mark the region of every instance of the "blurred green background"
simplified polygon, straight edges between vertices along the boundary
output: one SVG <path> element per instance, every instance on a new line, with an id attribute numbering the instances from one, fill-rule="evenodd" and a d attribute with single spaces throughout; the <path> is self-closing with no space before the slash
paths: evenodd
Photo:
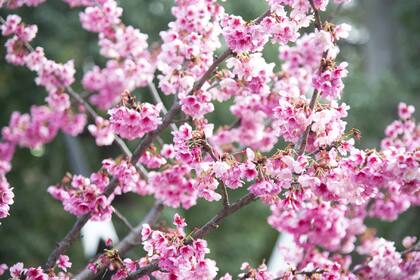
<path id="1" fill-rule="evenodd" d="M 350 75 L 346 80 L 344 101 L 351 106 L 348 128 L 355 127 L 362 131 L 362 139 L 359 145 L 363 147 L 377 147 L 387 124 L 396 118 L 396 108 L 400 100 L 420 107 L 420 61 L 418 52 L 420 48 L 420 22 L 417 17 L 420 12 L 420 1 L 364 0 L 353 0 L 352 4 L 343 7 L 332 22 L 348 22 L 355 28 L 348 41 L 342 43 L 339 60 L 347 60 L 350 65 Z M 12 264 L 20 260 L 34 266 L 43 264 L 55 243 L 62 238 L 76 219 L 63 210 L 60 203 L 52 199 L 46 192 L 48 186 L 59 181 L 70 168 L 67 143 L 64 136 L 60 135 L 41 151 L 18 149 L 13 160 L 13 171 L 7 176 L 17 196 L 11 210 L 12 215 L 2 221 L 0 228 L 0 263 Z M 36 23 L 39 27 L 39 34 L 33 43 L 44 47 L 48 57 L 60 62 L 74 58 L 78 71 L 78 81 L 93 62 L 103 66 L 104 60 L 98 54 L 96 35 L 82 30 L 78 18 L 79 10 L 71 9 L 61 1 L 48 1 L 37 9 L 23 8 L 16 11 L 28 23 Z M 207 238 L 211 252 L 211 258 L 216 260 L 221 271 L 236 274 L 243 260 L 255 265 L 269 258 L 278 234 L 265 222 L 270 210 L 259 203 L 254 203 L 226 220 L 218 231 L 212 232 Z M 31 104 L 42 104 L 45 97 L 45 91 L 33 83 L 34 76 L 28 70 L 6 64 L 4 57 L 4 48 L 0 48 L 0 127 L 7 125 L 11 111 L 27 112 Z M 124 21 L 139 28 L 149 35 L 149 44 L 159 41 L 159 31 L 164 29 L 173 18 L 170 13 L 171 0 L 122 0 L 118 2 L 124 9 Z M 379 226 L 379 235 L 400 242 L 402 237 L 409 234 L 419 236 L 420 230 L 418 220 L 419 208 L 404 213 L 397 222 L 389 223 L 369 221 L 370 225 Z M 135 195 L 127 195 L 117 200 L 115 205 L 134 225 L 139 222 L 153 202 L 150 198 L 141 198 Z M 91 171 L 99 169 L 102 158 L 116 156 L 119 152 L 116 147 L 97 148 L 89 134 L 85 133 L 81 137 L 82 148 L 87 160 L 87 166 Z M 223 4 L 228 12 L 242 15 L 246 19 L 253 19 L 266 10 L 265 0 L 230 0 Z M 180 212 L 186 217 L 191 228 L 202 225 L 216 212 L 219 205 L 200 201 L 198 205 L 188 211 Z M 75 273 L 85 263 L 81 243 L 77 242 L 69 252 Z M 225 106 L 219 106 L 210 118 L 216 123 L 227 123 L 231 118 Z M 266 54 L 267 60 L 277 62 L 277 46 L 267 46 Z M 120 237 L 127 233 L 126 227 L 118 220 L 113 220 Z M 169 220 L 175 211 L 167 208 L 161 220 Z M 147 91 L 141 90 L 135 93 L 142 99 L 146 99 Z M 132 252 L 133 257 L 143 253 L 139 247 Z M 335 14 L 334 6 L 323 17 Z M 12 11 L 2 10 L 0 14 L 4 17 Z M 80 84 L 76 83 L 75 88 L 81 90 Z M 242 195 L 240 190 L 233 197 Z M 1 46 L 6 41 L 0 38 Z"/>

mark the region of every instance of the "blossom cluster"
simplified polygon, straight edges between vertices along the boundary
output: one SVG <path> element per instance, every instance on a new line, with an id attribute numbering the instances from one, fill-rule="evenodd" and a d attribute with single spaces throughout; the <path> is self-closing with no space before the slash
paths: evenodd
<path id="1" fill-rule="evenodd" d="M 110 118 L 109 120 L 112 131 L 116 134 L 126 139 L 131 140 L 142 137 L 147 133 L 156 129 L 161 123 L 161 118 L 158 116 L 161 109 L 160 105 L 156 106 L 149 103 L 142 103 L 133 108 L 129 108 L 125 106 L 120 106 L 113 108 L 108 111 Z"/>
<path id="2" fill-rule="evenodd" d="M 176 208 L 182 207 L 183 208 L 188 209 L 196 204 L 198 196 L 197 191 L 194 187 L 196 181 L 187 177 L 190 172 L 190 168 L 186 165 L 176 165 L 161 172 L 150 172 L 148 181 L 150 189 L 152 189 L 156 199 L 162 201 L 166 205 Z"/>
<path id="3" fill-rule="evenodd" d="M 69 135 L 76 136 L 82 132 L 86 123 L 86 116 L 82 107 L 71 108 L 70 98 L 67 92 L 70 86 L 74 81 L 75 70 L 73 60 L 63 64 L 54 62 L 46 57 L 43 48 L 39 47 L 33 49 L 29 44 L 35 37 L 38 29 L 36 25 L 26 25 L 19 16 L 11 14 L 1 25 L 1 32 L 4 37 L 11 37 L 6 42 L 6 61 L 12 64 L 26 67 L 37 74 L 35 82 L 46 89 L 48 93 L 45 105 L 32 105 L 29 113 L 12 112 L 8 126 L 2 127 L 1 134 L 2 138 L 0 143 L 1 147 L 0 160 L 1 166 L 0 170 L 1 186 L 0 216 L 3 218 L 7 216 L 9 211 L 9 205 L 13 203 L 13 194 L 5 176 L 10 170 L 10 164 L 16 146 L 31 148 L 38 148 L 54 139 L 60 130 Z M 23 5 L 37 5 L 43 1 L 9 1 L 8 5 L 13 8 Z"/>
<path id="4" fill-rule="evenodd" d="M 59 185 L 49 187 L 48 192 L 56 199 L 62 202 L 65 210 L 76 216 L 81 216 L 85 214 L 91 213 L 93 220 L 110 220 L 113 210 L 111 205 L 112 197 L 107 197 L 104 192 L 109 183 L 109 177 L 105 174 L 101 172 L 91 174 L 90 178 L 79 175 L 64 177 L 62 181 Z"/>
<path id="5" fill-rule="evenodd" d="M 378 279 L 382 278 L 397 279 L 417 279 L 420 275 L 420 271 L 417 269 L 420 261 L 420 253 L 415 251 L 403 254 L 397 251 L 395 247 L 394 242 L 388 241 L 382 238 L 374 238 L 373 240 L 369 239 L 365 240 L 357 249 L 360 254 L 370 256 L 366 264 L 359 265 L 358 269 L 360 277 L 364 277 L 370 279 Z"/>
<path id="6" fill-rule="evenodd" d="M 221 45 L 218 37 L 221 32 L 220 28 L 217 22 L 224 13 L 223 7 L 218 4 L 216 0 L 177 0 L 172 10 L 175 20 L 169 23 L 169 29 L 160 33 L 161 38 L 163 42 L 161 46 L 161 51 L 157 57 L 157 68 L 162 72 L 158 75 L 160 88 L 164 94 L 176 94 L 182 98 L 181 103 L 188 107 L 209 107 L 204 104 L 208 101 L 205 93 L 197 93 L 201 96 L 186 96 L 192 89 L 195 81 L 201 77 L 213 62 L 214 53 Z M 212 111 L 212 108 L 197 108 L 197 112 L 204 111 L 205 112 Z"/>
<path id="7" fill-rule="evenodd" d="M 9 279 L 15 279 L 36 280 L 34 279 L 43 280 L 65 280 L 70 279 L 69 275 L 67 274 L 67 270 L 72 267 L 72 263 L 67 255 L 60 255 L 56 262 L 56 267 L 61 271 L 57 272 L 59 273 L 50 271 L 49 274 L 40 267 L 31 267 L 25 268 L 24 263 L 20 262 L 16 263 L 9 267 L 6 265 L 2 264 L 0 270 L 0 276 L 4 274 L 6 270 L 8 270 L 11 278 Z"/>
<path id="8" fill-rule="evenodd" d="M 65 0 L 72 7 L 86 6 L 85 10 L 80 15 L 80 20 L 83 28 L 91 32 L 98 33 L 100 52 L 101 55 L 108 59 L 106 65 L 102 68 L 96 65 L 84 75 L 82 83 L 85 89 L 93 94 L 90 97 L 90 101 L 95 105 L 102 109 L 108 109 L 120 101 L 120 95 L 124 90 L 132 91 L 137 88 L 147 86 L 149 82 L 153 79 L 153 74 L 155 70 L 155 63 L 149 50 L 147 41 L 148 36 L 140 31 L 139 29 L 129 25 L 124 25 L 121 19 L 123 11 L 118 5 L 117 1 L 113 0 L 89 1 L 91 0 Z"/>
<path id="9" fill-rule="evenodd" d="M 75 70 L 73 60 L 64 64 L 60 64 L 46 58 L 44 51 L 40 46 L 34 49 L 28 44 L 36 37 L 37 29 L 36 25 L 25 25 L 19 16 L 15 15 L 9 15 L 6 19 L 5 23 L 1 26 L 3 36 L 13 36 L 6 43 L 7 52 L 6 59 L 9 63 L 17 65 L 23 65 L 32 71 L 36 72 L 37 76 L 35 80 L 37 84 L 45 87 L 49 94 L 46 98 L 47 105 L 43 105 L 39 106 L 33 105 L 30 114 L 22 114 L 15 112 L 12 114 L 9 126 L 2 129 L 2 135 L 5 140 L 17 145 L 25 147 L 35 148 L 52 140 L 60 129 L 69 134 L 74 136 L 80 134 L 84 127 L 86 122 L 86 117 L 83 113 L 78 113 L 71 109 L 69 96 L 66 92 L 68 88 L 74 81 Z"/>
<path id="10" fill-rule="evenodd" d="M 1 0 L 0 3 L 0 8 L 4 6 L 10 9 L 15 9 L 24 6 L 37 6 L 46 1 L 44 0 L 19 0 L 13 1 Z"/>
<path id="11" fill-rule="evenodd" d="M 214 261 L 205 257 L 210 251 L 207 247 L 207 242 L 202 239 L 194 239 L 186 235 L 185 230 L 186 225 L 185 219 L 175 213 L 173 220 L 173 224 L 177 227 L 174 229 L 171 228 L 164 232 L 159 230 L 154 230 L 147 224 L 144 225 L 141 233 L 143 243 L 143 247 L 148 255 L 140 260 L 140 266 L 145 266 L 151 263 L 157 263 L 165 272 L 154 272 L 155 276 L 160 279 L 214 279 L 218 270 Z"/>
<path id="12" fill-rule="evenodd" d="M 148 194 L 150 191 L 147 187 L 146 183 L 141 176 L 134 165 L 130 162 L 126 160 L 122 159 L 114 160 L 110 159 L 102 160 L 102 166 L 105 171 L 111 176 L 118 181 L 118 186 L 114 189 L 114 194 L 119 195 L 123 193 L 132 192 L 142 195 Z"/>

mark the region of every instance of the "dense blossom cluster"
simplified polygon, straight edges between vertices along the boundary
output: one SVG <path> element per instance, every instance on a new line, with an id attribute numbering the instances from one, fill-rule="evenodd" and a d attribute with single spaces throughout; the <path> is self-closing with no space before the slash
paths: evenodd
<path id="1" fill-rule="evenodd" d="M 189 239 L 185 232 L 186 223 L 184 219 L 177 214 L 174 215 L 173 223 L 177 229 L 170 229 L 166 232 L 151 229 L 149 225 L 144 225 L 142 232 L 143 247 L 148 255 L 140 260 L 141 265 L 145 265 L 156 262 L 165 272 L 155 272 L 157 278 L 170 279 L 211 279 L 215 278 L 217 271 L 216 263 L 212 260 L 205 257 L 210 251 L 207 247 L 207 242 L 202 239 Z"/>
<path id="2" fill-rule="evenodd" d="M 109 175 L 118 180 L 118 185 L 116 189 L 115 187 L 114 193 L 118 195 L 124 193 L 130 192 L 134 192 L 143 195 L 150 193 L 148 192 L 145 182 L 141 176 L 137 171 L 136 167 L 128 161 L 123 159 L 115 161 L 111 159 L 107 159 L 102 162 L 102 166 L 104 170 L 106 170 Z"/>
<path id="3" fill-rule="evenodd" d="M 348 64 L 338 61 L 338 41 L 348 36 L 351 27 L 346 24 L 335 25 L 321 20 L 318 13 L 327 10 L 328 0 L 267 0 L 269 11 L 249 23 L 239 16 L 227 14 L 217 0 L 176 0 L 171 12 L 175 18 L 160 35 L 162 43 L 158 49 L 150 50 L 147 36 L 138 29 L 122 23 L 123 10 L 115 0 L 63 0 L 72 8 L 81 7 L 80 22 L 84 29 L 98 34 L 100 54 L 107 59 L 103 67 L 95 66 L 85 73 L 81 82 L 85 90 L 89 92 L 89 101 L 103 112 L 96 113 L 71 86 L 75 81 L 75 63 L 71 61 L 61 64 L 47 58 L 42 48 L 30 46 L 37 33 L 37 26 L 24 24 L 18 15 L 10 15 L 1 22 L 1 34 L 6 37 L 6 62 L 28 68 L 36 74 L 35 82 L 48 92 L 44 105 L 33 105 L 28 113 L 13 112 L 8 125 L 2 129 L 0 145 L 0 218 L 7 217 L 15 195 L 6 179 L 16 147 L 38 148 L 54 139 L 59 131 L 75 136 L 83 132 L 87 122 L 86 112 L 91 114 L 94 122 L 86 126 L 99 146 L 110 145 L 115 141 L 142 139 L 134 154 L 125 151 L 125 157 L 102 160 L 102 169 L 88 176 L 66 175 L 59 184 L 49 187 L 48 191 L 69 213 L 99 221 L 110 220 L 115 209 L 111 206 L 115 196 L 131 192 L 142 196 L 151 195 L 162 205 L 174 208 L 189 209 L 202 200 L 223 202 L 223 209 L 204 226 L 186 235 L 186 221 L 177 214 L 172 218 L 176 229 L 153 225 L 151 220 L 143 225 L 135 240 L 122 241 L 124 249 L 142 243 L 147 256 L 137 260 L 126 258 L 110 247 L 87 267 L 95 274 L 108 267 L 113 280 L 125 279 L 133 273 L 143 279 L 149 279 L 148 273 L 157 279 L 216 279 L 218 270 L 214 261 L 206 257 L 209 251 L 204 235 L 224 218 L 256 199 L 271 208 L 268 224 L 280 232 L 292 234 L 294 249 L 280 248 L 288 266 L 277 274 L 270 272 L 264 263 L 256 267 L 244 262 L 238 278 L 251 280 L 298 279 L 416 279 L 420 277 L 420 249 L 415 237 L 406 237 L 403 242 L 406 250 L 398 253 L 393 242 L 374 236 L 364 223 L 368 217 L 392 221 L 409 208 L 420 205 L 420 125 L 415 122 L 415 107 L 401 102 L 398 108 L 399 119 L 387 126 L 380 149 L 358 149 L 356 142 L 361 134 L 355 129 L 348 129 L 346 119 L 350 107 L 341 101 Z M 0 276 L 7 270 L 13 279 L 70 279 L 71 262 L 62 249 L 48 268 L 0 265 Z M 156 76 L 159 82 L 159 90 L 166 95 L 174 95 L 174 105 L 168 114 L 159 99 L 154 96 L 156 103 L 136 102 L 130 91 L 147 85 L 155 95 L 153 81 Z M 216 102 L 226 102 L 235 122 L 217 127 L 207 117 L 217 106 Z M 270 42 L 278 46 L 281 64 L 278 70 L 263 57 L 264 46 Z M 40 5 L 44 0 L 0 1 L 0 7 L 13 8 Z M 164 144 L 157 134 L 176 121 L 183 123 L 172 127 L 172 141 Z M 248 194 L 232 204 L 228 194 L 240 188 Z M 350 254 L 356 252 L 364 257 L 360 264 L 353 263 Z M 217 58 L 216 52 L 222 45 L 222 37 L 229 49 Z M 232 280 L 231 274 L 226 274 L 219 279 Z M 225 59 L 226 68 L 217 69 Z M 305 33 L 312 24 L 315 31 Z M 338 5 L 349 0 L 334 0 Z M 280 141 L 286 142 L 285 148 L 280 148 Z"/>
<path id="4" fill-rule="evenodd" d="M 197 201 L 197 190 L 194 188 L 195 180 L 187 177 L 190 172 L 190 168 L 185 165 L 179 165 L 167 169 L 162 172 L 149 172 L 149 181 L 150 187 L 153 191 L 155 198 L 162 201 L 166 205 L 176 208 L 181 207 L 187 209 L 195 205 Z"/>
<path id="5" fill-rule="evenodd" d="M 417 267 L 420 256 L 419 252 L 409 252 L 401 253 L 396 250 L 394 243 L 381 238 L 370 239 L 364 240 L 362 244 L 357 249 L 358 252 L 363 255 L 369 255 L 370 259 L 365 264 L 361 265 L 357 268 L 361 277 L 365 277 L 369 279 L 416 279 L 420 276 L 420 272 Z M 411 243 L 409 247 L 411 247 Z"/>
<path id="6" fill-rule="evenodd" d="M 147 103 L 143 103 L 133 108 L 128 108 L 124 106 L 121 106 L 110 109 L 108 112 L 110 116 L 110 124 L 111 128 L 115 133 L 124 138 L 130 140 L 140 138 L 149 132 L 156 129 L 161 122 L 161 118 L 159 116 L 160 109 L 161 109 L 159 105 L 157 106 Z"/>
<path id="7" fill-rule="evenodd" d="M 104 67 L 94 66 L 91 70 L 86 73 L 83 78 L 83 85 L 85 89 L 93 93 L 90 98 L 92 103 L 103 109 L 108 109 L 120 101 L 120 93 L 126 90 L 132 91 L 137 88 L 146 86 L 153 78 L 153 74 L 155 70 L 155 64 L 149 51 L 147 40 L 148 36 L 132 26 L 124 25 L 121 20 L 123 9 L 117 5 L 117 1 L 113 0 L 90 1 L 88 0 L 65 0 L 71 7 L 86 6 L 85 10 L 80 15 L 80 20 L 83 28 L 91 32 L 98 33 L 99 40 L 100 54 L 109 59 Z"/>
<path id="8" fill-rule="evenodd" d="M 14 195 L 6 178 L 4 175 L 0 175 L 0 218 L 4 218 L 8 216 L 10 208 L 10 205 L 13 204 L 14 200 Z"/>
<path id="9" fill-rule="evenodd" d="M 25 25 L 17 15 L 9 15 L 1 28 L 3 36 L 13 36 L 6 43 L 7 50 L 6 59 L 9 63 L 17 65 L 24 65 L 32 71 L 36 72 L 37 76 L 35 80 L 37 84 L 45 87 L 49 94 L 46 99 L 47 105 L 41 106 L 32 106 L 31 114 L 21 114 L 15 111 L 12 116 L 8 127 L 3 128 L 2 135 L 5 140 L 20 146 L 34 148 L 52 140 L 60 129 L 69 134 L 76 135 L 82 131 L 86 122 L 86 118 L 83 114 L 79 114 L 70 108 L 70 103 L 68 94 L 66 93 L 67 87 L 71 85 L 74 81 L 75 70 L 73 60 L 64 64 L 60 64 L 46 58 L 43 50 L 40 46 L 34 49 L 28 45 L 34 38 L 37 32 L 37 27 L 34 25 Z"/>
<path id="10" fill-rule="evenodd" d="M 192 90 L 195 81 L 201 77 L 213 62 L 214 53 L 220 46 L 219 36 L 221 31 L 220 27 L 217 23 L 224 12 L 223 8 L 218 4 L 216 0 L 197 0 L 191 1 L 177 0 L 171 11 L 176 20 L 168 24 L 169 29 L 160 33 L 162 41 L 161 51 L 157 57 L 157 68 L 162 72 L 158 77 L 160 81 L 159 85 L 162 91 L 166 94 L 177 94 L 182 98 L 181 103 L 188 108 L 197 107 L 194 111 L 205 113 L 212 111 L 212 107 L 208 108 L 198 108 L 202 106 L 207 107 L 210 105 L 202 104 L 211 101 L 206 98 L 207 94 L 200 92 L 195 93 L 189 97 L 185 96 Z M 185 113 L 194 115 L 198 113 L 188 112 Z"/>
<path id="11" fill-rule="evenodd" d="M 48 187 L 48 192 L 56 199 L 62 202 L 65 210 L 77 216 L 81 216 L 88 213 L 92 213 L 92 219 L 97 220 L 110 220 L 112 213 L 112 207 L 111 205 L 112 199 L 103 194 L 109 182 L 109 178 L 102 172 L 97 173 L 94 173 L 88 178 L 78 175 L 64 178 L 60 185 Z"/>

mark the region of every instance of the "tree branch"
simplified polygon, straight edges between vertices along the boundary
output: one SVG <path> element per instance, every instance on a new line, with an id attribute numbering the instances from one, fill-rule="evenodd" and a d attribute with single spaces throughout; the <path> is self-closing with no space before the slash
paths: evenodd
<path id="1" fill-rule="evenodd" d="M 296 150 L 298 156 L 302 155 L 305 153 L 307 142 L 309 135 L 311 127 L 311 123 L 305 130 L 295 149 L 295 152 Z M 320 15 L 314 4 L 313 0 L 309 0 L 311 6 L 314 12 L 315 18 L 315 27 L 319 30 L 323 29 L 322 28 L 322 24 L 321 20 Z M 313 92 L 310 102 L 309 107 L 311 115 L 312 114 L 319 96 L 319 91 L 315 89 Z M 325 59 L 326 59 L 328 52 L 324 50 L 321 61 L 320 70 L 318 71 L 322 71 L 322 64 Z"/>
<path id="2" fill-rule="evenodd" d="M 116 215 L 124 224 L 130 231 L 134 230 L 134 228 L 125 216 L 121 213 L 114 207 L 113 206 L 113 211 Z"/>
<path id="3" fill-rule="evenodd" d="M 316 8 L 314 4 L 313 0 L 309 0 L 309 2 L 314 12 L 315 20 L 315 25 L 318 30 L 322 30 L 322 23 L 319 12 Z"/>
<path id="4" fill-rule="evenodd" d="M 46 269 L 51 269 L 55 264 L 60 255 L 69 248 L 74 241 L 79 235 L 82 228 L 88 221 L 90 218 L 90 214 L 85 214 L 77 219 L 77 220 L 71 229 L 61 241 L 57 243 L 56 247 L 53 251 L 48 258 L 46 265 L 43 267 Z"/>
<path id="5" fill-rule="evenodd" d="M 165 106 L 161 98 L 160 97 L 158 90 L 156 88 L 154 83 L 153 82 L 149 82 L 148 85 L 149 88 L 155 101 L 155 103 L 161 103 L 162 105 L 162 112 L 167 115 L 168 111 Z M 172 130 L 174 131 L 178 130 L 177 126 L 173 123 L 170 124 Z"/>
<path id="6" fill-rule="evenodd" d="M 155 224 L 158 218 L 162 212 L 164 208 L 163 203 L 157 202 L 149 211 L 141 222 L 122 240 L 115 246 L 115 250 L 116 249 L 120 255 L 124 255 L 128 252 L 133 248 L 141 243 L 141 232 L 143 224 L 148 224 L 152 225 Z M 85 268 L 73 278 L 79 280 L 84 280 L 93 279 L 103 271 L 107 267 L 108 263 L 100 265 L 98 268 L 98 274 L 94 274 L 90 269 Z"/>
<path id="7" fill-rule="evenodd" d="M 303 155 L 306 149 L 307 142 L 312 124 L 310 124 L 305 130 L 301 138 L 299 143 L 297 144 L 297 148 L 295 149 L 297 152 L 298 156 Z M 315 89 L 312 95 L 309 106 L 310 111 L 311 115 L 316 105 L 316 102 L 319 96 L 319 91 Z"/>

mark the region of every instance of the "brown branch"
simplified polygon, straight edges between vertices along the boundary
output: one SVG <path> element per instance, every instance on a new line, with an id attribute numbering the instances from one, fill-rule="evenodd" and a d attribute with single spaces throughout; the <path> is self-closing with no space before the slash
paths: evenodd
<path id="1" fill-rule="evenodd" d="M 153 263 L 149 265 L 144 267 L 129 275 L 126 279 L 133 280 L 137 279 L 143 276 L 147 275 L 151 273 L 159 270 L 160 268 L 157 263 Z"/>
<path id="2" fill-rule="evenodd" d="M 148 224 L 152 225 L 155 224 L 158 218 L 162 212 L 164 208 L 163 203 L 156 203 L 154 207 L 150 209 L 144 218 L 127 236 L 116 245 L 114 249 L 118 251 L 119 255 L 124 255 L 136 246 L 141 243 L 141 232 L 143 224 Z M 108 264 L 109 263 L 104 264 L 100 264 L 97 268 L 98 270 L 98 274 L 95 274 L 90 270 L 86 268 L 84 269 L 73 278 L 79 280 L 84 280 L 93 279 L 105 270 Z"/>
<path id="3" fill-rule="evenodd" d="M 318 30 L 322 30 L 322 23 L 319 12 L 316 8 L 314 4 L 313 0 L 309 0 L 309 2 L 314 12 L 315 20 L 315 25 Z"/>
<path id="4" fill-rule="evenodd" d="M 236 202 L 226 209 L 221 210 L 210 220 L 198 230 L 193 233 L 192 237 L 196 239 L 201 238 L 208 234 L 213 228 L 217 228 L 221 221 L 228 216 L 234 213 L 243 207 L 247 205 L 256 199 L 255 195 L 248 193 L 248 194 L 244 196 Z"/>
<path id="5" fill-rule="evenodd" d="M 303 275 L 311 279 L 312 279 L 311 277 L 317 274 L 321 274 L 327 272 L 327 270 L 321 269 L 314 269 L 316 270 L 308 271 L 293 271 L 292 269 L 291 273 L 294 275 Z M 289 279 L 289 275 L 285 275 L 287 276 L 281 276 L 273 279 L 276 280 L 280 280 Z"/>
<path id="6" fill-rule="evenodd" d="M 295 149 L 295 152 L 296 150 L 298 156 L 302 155 L 305 153 L 307 142 L 311 128 L 311 123 L 305 130 Z M 314 12 L 315 18 L 315 27 L 319 30 L 323 29 L 322 28 L 322 24 L 319 12 L 318 11 L 315 7 L 313 0 L 309 0 L 311 6 Z M 315 89 L 313 92 L 310 102 L 309 107 L 311 115 L 314 110 L 317 100 L 319 96 L 319 91 Z M 322 56 L 321 63 L 319 70 L 319 71 L 323 71 L 322 66 L 323 62 L 327 57 L 328 52 L 324 51 Z"/>
<path id="7" fill-rule="evenodd" d="M 49 269 L 51 269 L 55 264 L 59 256 L 66 250 L 70 247 L 74 240 L 78 237 L 83 226 L 86 224 L 90 217 L 90 214 L 86 214 L 77 219 L 77 220 L 71 229 L 61 241 L 57 243 L 56 247 L 50 255 L 44 268 Z"/>
<path id="8" fill-rule="evenodd" d="M 189 94 L 193 94 L 196 91 L 200 89 L 204 84 L 211 76 L 215 69 L 227 58 L 234 53 L 229 49 L 228 49 L 222 53 L 213 63 L 206 72 L 198 81 L 193 87 Z"/>
<path id="9" fill-rule="evenodd" d="M 298 156 L 303 155 L 306 149 L 307 142 L 311 128 L 311 123 L 305 130 L 301 138 L 299 144 L 298 142 L 296 150 L 298 155 Z M 311 115 L 315 107 L 316 102 L 319 96 L 319 91 L 315 89 L 312 95 L 309 106 L 310 111 Z"/>
<path id="10" fill-rule="evenodd" d="M 226 209 L 230 207 L 229 195 L 226 187 L 223 181 L 220 180 L 219 182 L 221 186 L 222 191 L 221 192 L 223 203 L 224 208 Z"/>

